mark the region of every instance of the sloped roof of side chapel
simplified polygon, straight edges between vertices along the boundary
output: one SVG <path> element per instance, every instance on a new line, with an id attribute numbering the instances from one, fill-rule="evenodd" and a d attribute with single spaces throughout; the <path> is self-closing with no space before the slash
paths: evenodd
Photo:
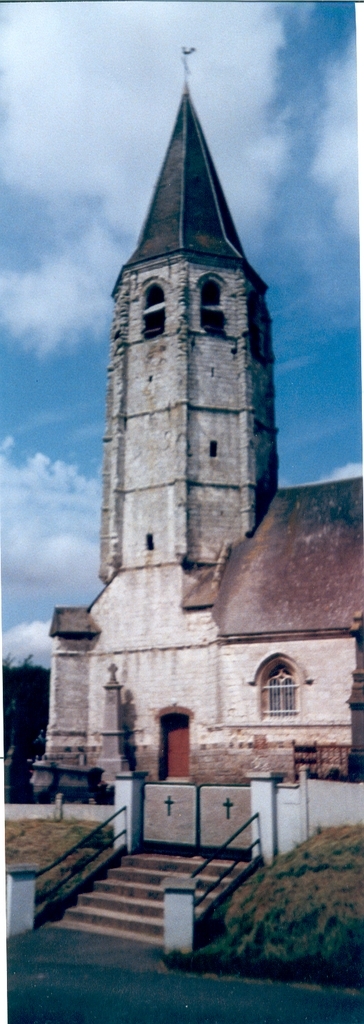
<path id="1" fill-rule="evenodd" d="M 259 291 L 265 292 L 266 286 L 247 261 L 231 215 L 210 153 L 187 87 L 185 86 L 171 138 L 136 248 L 126 265 L 131 265 L 177 252 L 192 253 L 232 260 L 243 264 L 244 270 Z M 120 273 L 113 292 L 115 296 L 121 278 Z"/>

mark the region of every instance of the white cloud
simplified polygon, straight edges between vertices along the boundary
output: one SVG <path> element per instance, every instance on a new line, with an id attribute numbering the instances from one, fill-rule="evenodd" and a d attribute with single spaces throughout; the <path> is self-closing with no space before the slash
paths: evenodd
<path id="1" fill-rule="evenodd" d="M 35 620 L 31 622 L 25 622 L 11 628 L 3 633 L 3 654 L 4 658 L 9 657 L 17 662 L 22 662 L 30 655 L 32 656 L 33 664 L 41 664 L 48 667 L 50 662 L 51 644 L 51 638 L 49 637 L 50 621 L 46 622 Z"/>
<path id="2" fill-rule="evenodd" d="M 313 364 L 317 361 L 317 357 L 311 353 L 306 355 L 298 356 L 292 358 L 276 364 L 275 371 L 276 376 L 297 371 L 297 370 L 305 368 Z"/>
<path id="3" fill-rule="evenodd" d="M 83 593 L 92 597 L 99 587 L 97 579 L 100 488 L 98 479 L 87 479 L 78 472 L 77 467 L 61 461 L 52 462 L 45 454 L 38 453 L 19 466 L 15 464 L 9 447 L 0 457 L 4 506 L 2 513 L 2 544 L 3 586 L 10 598 L 38 601 L 39 594 L 52 596 L 56 590 L 60 601 L 73 604 L 73 594 Z"/>
<path id="4" fill-rule="evenodd" d="M 45 258 L 39 268 L 25 273 L 11 272 L 0 274 L 0 299 L 1 303 L 0 320 L 10 328 L 14 336 L 22 339 L 25 349 L 35 348 L 40 355 L 54 349 L 66 336 L 68 343 L 76 341 L 80 332 L 85 329 L 95 336 L 105 328 L 110 316 L 110 295 L 115 268 L 120 260 L 120 250 L 113 243 L 108 233 L 99 226 L 95 225 L 76 244 L 65 247 L 58 255 Z"/>
<path id="5" fill-rule="evenodd" d="M 357 144 L 356 67 L 355 41 L 352 40 L 343 57 L 329 67 L 326 74 L 325 93 L 322 116 L 318 136 L 317 149 L 312 168 L 312 174 L 317 181 L 329 188 L 333 196 L 335 213 L 339 223 L 346 232 L 354 236 L 358 234 L 358 167 Z"/>
<path id="6" fill-rule="evenodd" d="M 348 462 L 343 466 L 335 468 L 331 473 L 321 478 L 322 481 L 349 479 L 362 476 L 363 472 L 363 468 L 361 463 Z"/>
<path id="7" fill-rule="evenodd" d="M 192 93 L 233 213 L 243 234 L 265 223 L 271 212 L 271 198 L 287 152 L 286 128 L 271 106 L 276 96 L 280 49 L 284 44 L 283 14 L 278 4 L 125 2 L 81 3 L 19 3 L 3 7 L 0 46 L 0 97 L 4 110 L 0 141 L 0 168 L 7 183 L 24 195 L 39 197 L 45 204 L 44 212 L 55 224 L 53 253 L 44 252 L 39 264 L 24 272 L 5 272 L 0 279 L 4 323 L 23 344 L 42 352 L 56 347 L 64 337 L 73 339 L 84 328 L 100 331 L 106 321 L 107 295 L 139 232 L 170 135 L 182 87 L 181 45 L 191 41 L 195 47 Z M 92 207 L 92 223 L 85 221 L 76 245 L 72 240 L 72 216 L 83 203 Z M 120 246 L 115 245 L 115 230 L 120 234 Z"/>
<path id="8" fill-rule="evenodd" d="M 279 168 L 284 149 L 283 128 L 269 116 L 268 107 L 275 94 L 278 67 L 277 55 L 284 42 L 281 14 L 276 4 L 210 4 L 207 12 L 206 3 L 146 3 L 42 3 L 22 4 L 7 10 L 3 26 L 0 60 L 3 70 L 2 95 L 6 113 L 2 162 L 6 180 L 57 203 L 61 194 L 101 197 L 114 224 L 116 216 L 123 230 L 138 231 L 171 128 L 182 86 L 182 68 L 178 59 L 182 40 L 192 36 L 197 50 L 193 71 L 193 90 L 211 142 L 220 152 L 220 163 L 234 180 L 241 198 L 245 162 L 254 166 L 257 179 L 254 188 L 254 204 L 265 207 L 267 181 Z M 241 154 L 237 154 L 237 132 L 241 142 Z M 214 88 L 206 88 L 206 82 L 214 82 Z"/>
<path id="9" fill-rule="evenodd" d="M 10 435 L 8 435 L 1 444 L 0 447 L 0 452 L 6 452 L 11 450 L 14 446 L 15 442 L 14 438 Z"/>

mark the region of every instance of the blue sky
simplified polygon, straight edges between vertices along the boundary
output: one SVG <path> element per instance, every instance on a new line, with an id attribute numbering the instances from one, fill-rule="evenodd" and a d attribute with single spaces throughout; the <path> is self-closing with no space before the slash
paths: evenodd
<path id="1" fill-rule="evenodd" d="M 273 321 L 280 484 L 290 485 L 359 474 L 361 458 L 358 219 L 356 154 L 355 11 L 352 3 L 215 3 L 87 2 L 3 4 L 0 9 L 0 156 L 2 237 L 0 244 L 0 331 L 2 355 L 3 589 L 4 653 L 47 662 L 49 621 L 54 604 L 89 603 L 101 587 L 97 575 L 102 441 L 112 287 L 137 238 L 172 129 L 183 82 L 181 45 L 196 46 L 191 62 L 191 92 L 248 259 L 269 285 L 268 302 Z"/>

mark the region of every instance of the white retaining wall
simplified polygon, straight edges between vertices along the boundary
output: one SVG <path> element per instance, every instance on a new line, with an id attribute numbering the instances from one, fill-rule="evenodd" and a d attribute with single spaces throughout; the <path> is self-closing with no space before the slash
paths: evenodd
<path id="1" fill-rule="evenodd" d="M 277 790 L 277 818 L 278 840 L 278 852 L 286 853 L 308 837 L 301 834 L 301 793 L 299 785 L 285 786 L 280 785 Z"/>
<path id="2" fill-rule="evenodd" d="M 333 782 L 324 780 L 312 780 L 307 781 L 308 793 L 308 821 L 309 835 L 314 834 L 318 827 L 328 827 L 364 823 L 364 783 Z"/>
<path id="3" fill-rule="evenodd" d="M 59 815 L 57 812 L 56 804 L 13 804 L 5 803 L 5 821 L 33 820 L 59 820 Z M 66 803 L 62 805 L 61 816 L 63 820 L 73 821 L 98 822 L 103 822 L 113 814 L 114 808 L 110 805 L 97 805 L 73 803 Z"/>
<path id="4" fill-rule="evenodd" d="M 291 786 L 287 785 L 278 785 L 277 792 L 278 852 L 283 853 L 287 852 L 312 835 L 320 828 L 349 825 L 364 824 L 364 783 L 335 782 L 324 780 L 306 779 L 306 772 L 301 772 L 300 784 Z"/>

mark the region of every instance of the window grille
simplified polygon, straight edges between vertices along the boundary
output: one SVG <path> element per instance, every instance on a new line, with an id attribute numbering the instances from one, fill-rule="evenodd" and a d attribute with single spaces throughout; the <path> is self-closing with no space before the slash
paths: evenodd
<path id="1" fill-rule="evenodd" d="M 269 677 L 266 683 L 262 688 L 263 692 L 263 709 L 267 715 L 281 718 L 288 717 L 297 714 L 297 709 L 296 692 L 298 688 L 294 679 L 285 666 L 281 665 L 274 668 Z"/>

